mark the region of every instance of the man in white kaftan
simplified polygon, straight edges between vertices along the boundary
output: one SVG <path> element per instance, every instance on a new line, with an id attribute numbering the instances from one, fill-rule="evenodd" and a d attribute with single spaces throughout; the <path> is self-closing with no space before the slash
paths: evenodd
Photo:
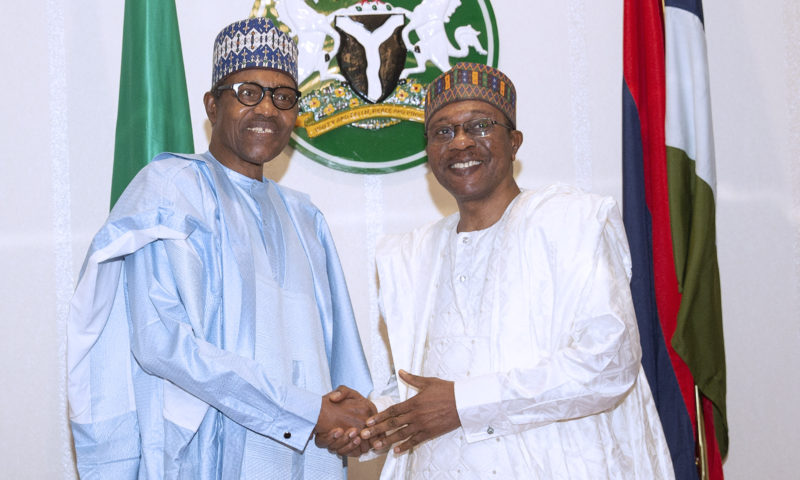
<path id="1" fill-rule="evenodd" d="M 395 443 L 388 455 L 381 478 L 556 479 L 673 479 L 674 473 L 659 418 L 640 362 L 641 352 L 629 285 L 631 264 L 622 221 L 614 201 L 562 185 L 522 192 L 514 182 L 512 163 L 523 136 L 515 127 L 514 85 L 500 72 L 484 65 L 461 63 L 431 83 L 426 101 L 427 150 L 430 167 L 439 182 L 456 198 L 460 212 L 424 228 L 383 240 L 376 255 L 382 306 L 394 363 L 403 382 L 391 382 L 386 396 L 373 399 L 382 412 L 370 419 L 361 435 L 379 449 Z"/>
<path id="2" fill-rule="evenodd" d="M 639 341 L 628 287 L 630 262 L 621 219 L 613 200 L 589 195 L 563 185 L 519 193 L 498 222 L 483 230 L 457 233 L 458 214 L 407 235 L 388 238 L 381 244 L 377 256 L 383 306 L 394 364 L 420 375 L 454 380 L 456 404 L 461 427 L 416 446 L 411 455 L 389 455 L 383 477 L 389 478 L 439 478 L 540 478 L 544 479 L 671 478 L 671 467 L 659 420 L 640 363 Z M 400 382 L 400 400 L 414 394 Z"/>
<path id="3" fill-rule="evenodd" d="M 91 244 L 71 306 L 68 328 L 68 356 L 70 417 L 81 478 L 200 479 L 345 479 L 344 459 L 308 443 L 312 434 L 339 426 L 358 427 L 375 408 L 361 396 L 370 393 L 371 383 L 338 257 L 326 221 L 307 196 L 263 179 L 262 167 L 286 146 L 296 117 L 296 49 L 283 57 L 291 40 L 264 18 L 241 21 L 229 26 L 220 36 L 262 29 L 267 42 L 215 61 L 214 83 L 204 100 L 212 125 L 210 151 L 200 155 L 161 154 L 139 173 L 125 191 Z M 342 386 L 341 399 L 335 406 L 330 400 L 332 389 Z"/>

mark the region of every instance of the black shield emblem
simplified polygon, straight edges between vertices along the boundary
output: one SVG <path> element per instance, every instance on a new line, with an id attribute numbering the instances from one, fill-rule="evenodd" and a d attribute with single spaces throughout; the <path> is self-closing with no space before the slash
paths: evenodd
<path id="1" fill-rule="evenodd" d="M 395 89 L 406 61 L 407 50 L 403 41 L 401 33 L 405 25 L 405 15 L 399 13 L 362 15 L 337 16 L 334 25 L 341 37 L 341 42 L 337 57 L 340 70 L 354 92 L 369 103 L 379 103 L 388 97 Z"/>

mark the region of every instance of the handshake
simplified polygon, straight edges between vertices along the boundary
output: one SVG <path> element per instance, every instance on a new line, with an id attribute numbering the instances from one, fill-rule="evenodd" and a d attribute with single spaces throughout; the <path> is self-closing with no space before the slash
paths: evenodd
<path id="1" fill-rule="evenodd" d="M 316 445 L 339 455 L 357 457 L 371 450 L 383 452 L 396 443 L 401 443 L 393 450 L 397 454 L 403 453 L 421 442 L 458 428 L 461 424 L 456 407 L 453 382 L 433 377 L 423 377 L 412 375 L 400 370 L 399 375 L 402 380 L 417 391 L 416 395 L 403 402 L 394 405 L 379 413 L 372 402 L 347 386 L 341 386 L 323 397 L 318 421 L 314 431 Z"/>

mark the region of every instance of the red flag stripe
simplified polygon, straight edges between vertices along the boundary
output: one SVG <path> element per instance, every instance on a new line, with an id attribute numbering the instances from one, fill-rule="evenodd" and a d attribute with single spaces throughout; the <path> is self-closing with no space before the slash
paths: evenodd
<path id="1" fill-rule="evenodd" d="M 646 196 L 646 201 L 652 217 L 652 237 L 656 302 L 664 338 L 671 339 L 675 331 L 681 298 L 678 287 L 672 244 L 666 162 L 666 150 L 664 129 L 666 100 L 663 18 L 661 2 L 657 0 L 625 1 L 624 12 L 624 76 L 640 114 Z M 674 350 L 671 343 L 667 340 L 667 348 L 693 428 L 696 434 L 696 418 L 694 396 L 694 381 L 687 366 Z"/>

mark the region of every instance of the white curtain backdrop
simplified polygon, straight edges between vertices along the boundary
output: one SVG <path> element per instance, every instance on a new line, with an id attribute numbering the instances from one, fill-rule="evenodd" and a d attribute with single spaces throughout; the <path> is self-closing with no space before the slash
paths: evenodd
<path id="1" fill-rule="evenodd" d="M 2 167 L 0 182 L 0 353 L 2 389 L 0 404 L 0 461 L 3 478 L 75 479 L 66 410 L 64 326 L 68 303 L 90 239 L 107 216 L 114 144 L 124 2 L 47 0 L 43 2 L 4 2 L 0 21 L 0 59 L 4 80 L 0 124 Z M 706 0 L 705 7 L 718 178 L 717 225 L 728 372 L 728 397 L 731 445 L 725 469 L 727 479 L 796 478 L 794 451 L 800 443 L 800 384 L 797 369 L 800 364 L 800 90 L 800 4 L 795 0 Z M 519 92 L 518 125 L 525 135 L 517 169 L 519 185 L 530 188 L 554 182 L 565 182 L 621 199 L 622 1 L 567 0 L 562 2 L 493 1 L 499 32 L 499 66 L 515 83 Z M 456 207 L 424 166 L 389 175 L 365 176 L 330 170 L 289 149 L 267 167 L 266 174 L 286 185 L 309 193 L 328 219 L 342 259 L 367 356 L 374 370 L 385 371 L 383 335 L 379 328 L 373 256 L 376 240 L 383 234 L 404 231 L 454 212 Z M 210 83 L 211 44 L 220 27 L 249 14 L 252 0 L 177 0 L 196 151 L 207 149 L 209 129 L 200 99 Z M 380 460 L 352 466 L 350 478 L 376 479 Z"/>

